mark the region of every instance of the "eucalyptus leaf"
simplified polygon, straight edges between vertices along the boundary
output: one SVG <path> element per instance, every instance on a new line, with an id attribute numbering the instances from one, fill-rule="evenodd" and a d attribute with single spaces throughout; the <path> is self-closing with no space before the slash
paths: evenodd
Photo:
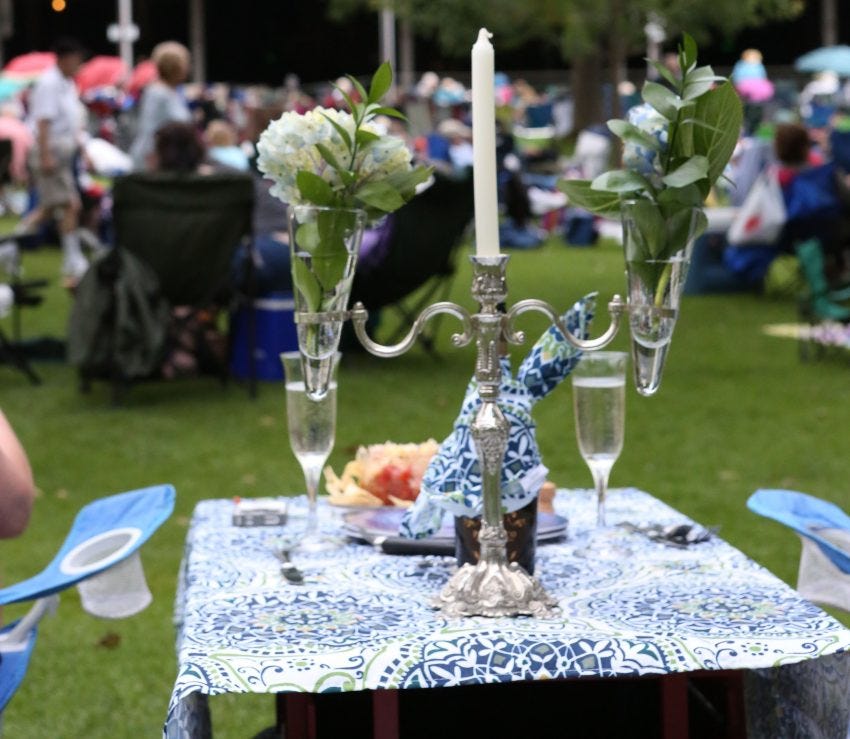
<path id="1" fill-rule="evenodd" d="M 351 136 L 346 128 L 345 128 L 335 120 L 323 112 L 322 115 L 328 121 L 341 137 L 350 153 L 352 149 L 352 141 Z"/>
<path id="2" fill-rule="evenodd" d="M 379 140 L 380 136 L 370 131 L 360 128 L 356 132 L 355 139 L 358 145 L 363 148 Z"/>
<path id="3" fill-rule="evenodd" d="M 386 106 L 378 106 L 370 110 L 370 113 L 374 115 L 382 115 L 407 121 L 408 119 L 405 114 L 395 108 Z"/>
<path id="4" fill-rule="evenodd" d="M 647 189 L 650 185 L 646 179 L 640 174 L 632 170 L 624 169 L 626 170 L 615 170 L 604 173 L 600 175 L 591 182 L 591 189 L 619 193 L 625 193 L 634 192 Z"/>
<path id="5" fill-rule="evenodd" d="M 391 67 L 389 63 L 385 61 L 378 67 L 371 80 L 368 96 L 364 98 L 368 104 L 375 103 L 381 100 L 391 87 L 393 76 Z"/>
<path id="6" fill-rule="evenodd" d="M 695 155 L 676 168 L 676 169 L 662 178 L 662 182 L 668 187 L 678 188 L 687 186 L 707 177 L 709 164 L 708 160 L 705 156 Z"/>
<path id="7" fill-rule="evenodd" d="M 337 172 L 344 186 L 348 188 L 354 184 L 356 180 L 356 175 L 355 173 L 345 169 L 338 169 Z"/>
<path id="8" fill-rule="evenodd" d="M 686 247 L 689 241 L 695 234 L 698 214 L 702 213 L 701 209 L 689 208 L 685 208 L 673 214 L 665 219 L 667 244 L 670 255 Z"/>
<path id="9" fill-rule="evenodd" d="M 670 157 L 667 163 L 667 172 L 681 164 L 681 160 L 690 158 L 696 153 L 694 145 L 692 120 L 695 103 L 682 100 L 679 116 L 675 125 L 671 123 L 670 134 L 673 144 L 669 147 Z"/>
<path id="10" fill-rule="evenodd" d="M 697 98 L 711 89 L 717 82 L 723 82 L 725 78 L 715 75 L 711 66 L 703 66 L 695 69 L 686 76 L 682 98 L 686 100 L 692 100 Z"/>
<path id="11" fill-rule="evenodd" d="M 683 208 L 698 208 L 703 205 L 704 199 L 702 192 L 697 185 L 693 184 L 679 188 L 666 188 L 661 190 L 657 199 L 663 215 L 667 217 L 679 210 Z"/>
<path id="12" fill-rule="evenodd" d="M 333 153 L 325 144 L 318 142 L 315 145 L 325 162 L 335 169 L 338 170 L 343 169 Z"/>
<path id="13" fill-rule="evenodd" d="M 347 78 L 350 80 L 364 104 L 365 105 L 369 100 L 369 96 L 366 90 L 359 80 L 348 73 Z"/>
<path id="14" fill-rule="evenodd" d="M 356 199 L 361 202 L 385 212 L 392 212 L 404 205 L 404 200 L 395 187 L 384 181 L 377 181 L 373 182 L 369 182 L 356 190 L 355 195 Z"/>
<path id="15" fill-rule="evenodd" d="M 598 215 L 613 217 L 619 217 L 620 211 L 620 197 L 618 193 L 596 190 L 592 189 L 590 181 L 573 179 L 574 180 L 562 180 L 557 183 L 557 188 L 566 194 L 571 205 L 582 208 Z"/>
<path id="16" fill-rule="evenodd" d="M 355 214 L 352 210 L 333 209 L 319 212 L 317 216 L 318 243 L 313 251 L 312 266 L 313 271 L 322 288 L 327 291 L 332 290 L 344 276 L 346 263 L 349 257 L 346 247 L 346 238 L 350 237 L 356 222 Z"/>
<path id="17" fill-rule="evenodd" d="M 304 252 L 312 256 L 316 249 L 319 243 L 318 224 L 314 221 L 299 224 L 295 234 L 296 242 L 296 250 L 299 252 Z"/>
<path id="18" fill-rule="evenodd" d="M 396 172 L 387 177 L 385 181 L 399 192 L 406 201 L 413 197 L 417 186 L 422 183 L 427 181 L 432 175 L 433 171 L 432 167 L 419 166 L 407 172 Z"/>
<path id="19" fill-rule="evenodd" d="M 694 143 L 696 152 L 705 156 L 708 161 L 708 183 L 712 186 L 723 171 L 731 156 L 737 143 L 743 119 L 743 111 L 741 103 L 731 83 L 728 81 L 699 97 L 696 102 L 695 117 L 708 125 L 694 127 Z"/>
<path id="20" fill-rule="evenodd" d="M 342 96 L 345 103 L 351 113 L 354 114 L 357 106 L 350 94 L 334 83 L 335 90 Z"/>
<path id="21" fill-rule="evenodd" d="M 670 89 L 656 82 L 648 81 L 644 83 L 642 91 L 642 97 L 644 101 L 650 105 L 667 120 L 673 121 L 677 118 L 681 102 L 677 95 Z"/>
<path id="22" fill-rule="evenodd" d="M 331 185 L 318 175 L 308 170 L 300 170 L 296 176 L 296 183 L 302 198 L 306 201 L 316 205 L 325 206 L 330 206 L 335 205 L 335 195 Z"/>
<path id="23" fill-rule="evenodd" d="M 632 259 L 639 255 L 644 259 L 655 259 L 666 258 L 667 233 L 665 220 L 657 204 L 647 199 L 640 199 L 631 203 L 630 212 L 634 222 L 631 236 L 632 240 L 632 250 L 628 257 Z"/>
<path id="24" fill-rule="evenodd" d="M 299 258 L 295 258 L 292 263 L 292 274 L 293 284 L 296 289 L 300 291 L 306 301 L 309 312 L 319 312 L 321 305 L 321 288 L 316 278 L 307 265 Z"/>
<path id="25" fill-rule="evenodd" d="M 660 61 L 646 58 L 645 61 L 649 62 L 660 76 L 675 88 L 678 83 L 672 72 Z"/>
<path id="26" fill-rule="evenodd" d="M 687 33 L 683 33 L 683 39 L 682 48 L 683 58 L 685 63 L 682 67 L 682 71 L 686 73 L 692 69 L 695 65 L 697 60 L 697 45 L 692 36 Z"/>
<path id="27" fill-rule="evenodd" d="M 623 140 L 654 151 L 661 151 L 661 145 L 657 138 L 643 131 L 636 126 L 623 120 L 617 119 L 607 121 L 607 127 L 616 135 Z"/>

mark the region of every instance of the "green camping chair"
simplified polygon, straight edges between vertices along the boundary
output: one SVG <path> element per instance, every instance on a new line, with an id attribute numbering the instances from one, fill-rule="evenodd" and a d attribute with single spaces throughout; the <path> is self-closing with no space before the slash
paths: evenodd
<path id="1" fill-rule="evenodd" d="M 370 269 L 358 269 L 355 275 L 350 301 L 352 307 L 358 300 L 371 312 L 386 308 L 395 312 L 401 323 L 387 341 L 393 344 L 406 334 L 423 308 L 436 300 L 447 300 L 455 272 L 455 255 L 473 215 L 473 192 L 471 175 L 465 175 L 458 178 L 435 174 L 435 183 L 392 215 L 392 232 L 386 252 L 380 262 Z M 429 323 L 428 328 L 419 338 L 427 352 L 434 355 L 433 339 L 439 322 L 438 317 Z M 408 299 L 416 291 L 416 298 Z"/>
<path id="2" fill-rule="evenodd" d="M 839 289 L 830 289 L 825 273 L 823 252 L 820 240 L 815 237 L 798 243 L 795 247 L 800 266 L 800 270 L 806 285 L 806 290 L 800 299 L 800 314 L 802 319 L 812 325 L 825 321 L 850 322 L 850 307 L 841 304 L 850 299 L 850 286 Z M 807 341 L 801 341 L 800 346 L 801 356 L 804 360 L 808 358 L 809 349 Z M 821 352 L 823 347 L 818 345 Z"/>
<path id="3" fill-rule="evenodd" d="M 112 380 L 116 399 L 130 382 L 157 374 L 164 356 L 168 322 L 174 319 L 172 307 L 186 306 L 192 309 L 223 307 L 235 299 L 244 299 L 249 311 L 249 357 L 254 358 L 252 226 L 254 187 L 250 174 L 181 175 L 169 173 L 139 173 L 117 178 L 113 188 L 115 248 L 101 263 L 94 264 L 81 283 L 72 319 L 69 331 L 69 357 L 80 367 L 83 384 L 105 373 Z M 243 278 L 234 286 L 233 263 L 239 249 L 245 254 Z M 249 369 L 249 386 L 252 397 L 256 391 L 256 374 L 252 365 Z M 228 376 L 226 357 L 216 368 L 224 382 Z M 112 294 L 90 284 L 85 281 L 111 285 Z M 99 348 L 94 357 L 86 357 L 86 351 L 96 344 Z M 100 321 L 92 319 L 91 313 L 100 314 Z M 81 322 L 87 326 L 86 332 L 78 327 Z M 147 346 L 142 357 L 139 348 Z"/>

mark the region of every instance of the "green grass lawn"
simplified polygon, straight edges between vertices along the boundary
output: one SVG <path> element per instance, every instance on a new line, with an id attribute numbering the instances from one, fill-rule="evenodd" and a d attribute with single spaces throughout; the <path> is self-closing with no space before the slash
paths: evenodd
<path id="1" fill-rule="evenodd" d="M 3 583 L 15 582 L 38 572 L 54 555 L 80 506 L 97 497 L 160 482 L 174 483 L 178 493 L 175 513 L 142 551 L 154 603 L 143 614 L 118 622 L 100 621 L 82 612 L 75 589 L 64 594 L 57 618 L 45 620 L 25 683 L 4 714 L 6 737 L 132 738 L 159 735 L 176 672 L 172 610 L 176 579 L 188 522 L 195 504 L 204 498 L 298 493 L 302 488 L 301 473 L 287 445 L 282 385 L 266 383 L 253 402 L 237 383 L 224 389 L 212 378 L 135 387 L 123 408 L 111 407 L 108 389 L 101 383 L 89 396 L 78 393 L 75 370 L 60 363 L 38 363 L 45 384 L 34 388 L 12 368 L 0 367 L 0 402 L 29 451 L 40 491 L 31 525 L 20 539 L 0 542 Z M 788 487 L 823 496 L 848 509 L 847 398 L 850 368 L 842 356 L 802 365 L 794 342 L 763 336 L 763 323 L 795 320 L 794 303 L 775 303 L 754 295 L 686 297 L 660 393 L 645 399 L 628 390 L 626 448 L 613 470 L 612 485 L 642 487 L 705 525 L 719 525 L 721 536 L 790 583 L 794 583 L 800 544 L 788 530 L 746 511 L 745 499 L 758 487 Z M 473 350 L 449 347 L 450 318 L 442 326 L 441 358 L 436 362 L 418 349 L 397 360 L 347 355 L 340 371 L 337 445 L 330 461 L 339 471 L 359 443 L 441 439 L 448 433 L 473 365 Z M 509 270 L 511 302 L 526 297 L 544 298 L 562 309 L 585 292 L 599 290 L 603 303 L 625 287 L 620 249 L 610 243 L 591 249 L 567 248 L 555 241 L 536 251 L 513 253 Z M 576 449 L 569 388 L 564 386 L 537 405 L 538 438 L 552 480 L 564 487 L 590 487 L 590 475 Z M 27 277 L 47 276 L 54 281 L 43 306 L 24 313 L 25 336 L 63 336 L 71 299 L 57 287 L 58 252 L 44 250 L 25 255 Z M 265 696 L 213 698 L 214 721 L 218 737 L 247 737 L 273 722 L 273 701 Z M 469 265 L 462 259 L 453 297 L 469 307 Z M 521 321 L 532 340 L 544 329 L 543 319 L 531 315 Z M 7 621 L 23 609 L 11 606 L 3 615 Z M 595 330 L 601 333 L 607 319 L 602 311 Z M 625 331 L 614 348 L 627 348 Z"/>

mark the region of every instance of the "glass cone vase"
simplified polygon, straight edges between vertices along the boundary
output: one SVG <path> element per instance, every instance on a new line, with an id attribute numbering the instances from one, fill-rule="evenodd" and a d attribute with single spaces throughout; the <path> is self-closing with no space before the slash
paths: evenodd
<path id="1" fill-rule="evenodd" d="M 700 212 L 697 207 L 689 211 L 689 220 L 684 230 L 678 229 L 680 248 L 666 251 L 670 255 L 654 259 L 651 255 L 653 250 L 648 238 L 639 226 L 641 220 L 634 215 L 635 201 L 625 201 L 622 205 L 624 244 L 628 289 L 629 316 L 634 377 L 637 392 L 648 397 L 658 391 L 666 358 L 678 316 L 681 297 L 686 279 Z M 667 238 L 675 237 L 677 233 L 670 233 Z"/>
<path id="2" fill-rule="evenodd" d="M 338 350 L 342 328 L 353 282 L 358 253 L 365 225 L 365 212 L 361 210 L 311 206 L 295 206 L 290 208 L 289 225 L 291 264 L 299 349 L 301 355 L 304 380 L 308 396 L 316 400 L 324 399 L 332 379 L 334 358 Z"/>

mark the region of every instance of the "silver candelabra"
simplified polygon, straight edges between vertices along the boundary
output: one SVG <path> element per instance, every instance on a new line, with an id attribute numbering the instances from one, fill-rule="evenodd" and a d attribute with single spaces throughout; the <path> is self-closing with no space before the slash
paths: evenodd
<path id="1" fill-rule="evenodd" d="M 479 305 L 479 311 L 473 314 L 455 303 L 444 301 L 430 305 L 418 316 L 406 337 L 395 345 L 387 346 L 376 343 L 366 333 L 367 311 L 360 302 L 349 312 L 357 338 L 369 352 L 379 357 L 396 357 L 409 350 L 429 319 L 439 314 L 450 314 L 461 321 L 462 331 L 451 336 L 454 346 L 463 347 L 475 339 L 477 348 L 475 372 L 481 404 L 470 428 L 482 470 L 483 517 L 479 536 L 480 558 L 476 564 L 465 564 L 452 576 L 433 604 L 449 616 L 505 616 L 528 615 L 544 617 L 553 615 L 558 603 L 544 589 L 538 579 L 530 575 L 516 562 L 508 563 L 506 548 L 507 541 L 501 505 L 501 472 L 508 441 L 509 424 L 498 405 L 501 380 L 500 347 L 505 342 L 518 345 L 525 341 L 524 333 L 514 329 L 514 322 L 520 314 L 533 311 L 543 313 L 560 331 L 570 344 L 584 351 L 598 350 L 607 345 L 617 333 L 626 304 L 617 294 L 608 305 L 611 323 L 599 338 L 584 340 L 576 338 L 569 330 L 555 309 L 544 301 L 535 299 L 521 300 L 504 313 L 499 307 L 507 297 L 506 267 L 509 256 L 473 257 L 472 295 Z"/>

